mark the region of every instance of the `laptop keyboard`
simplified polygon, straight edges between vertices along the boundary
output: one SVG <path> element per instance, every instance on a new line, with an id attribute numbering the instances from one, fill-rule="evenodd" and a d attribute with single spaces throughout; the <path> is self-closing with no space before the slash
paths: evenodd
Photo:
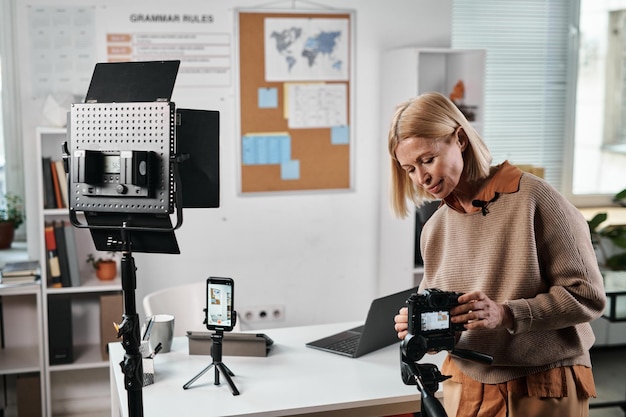
<path id="1" fill-rule="evenodd" d="M 356 334 L 348 338 L 331 344 L 327 346 L 328 349 L 339 352 L 351 354 L 355 352 L 359 342 L 361 336 L 360 334 Z"/>

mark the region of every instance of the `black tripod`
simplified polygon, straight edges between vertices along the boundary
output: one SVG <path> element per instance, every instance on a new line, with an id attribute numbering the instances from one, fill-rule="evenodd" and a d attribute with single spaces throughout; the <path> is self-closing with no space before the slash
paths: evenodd
<path id="1" fill-rule="evenodd" d="M 420 417 L 447 417 L 444 407 L 434 395 L 438 388 L 440 382 L 447 380 L 449 376 L 442 375 L 436 365 L 418 363 L 426 353 L 432 350 L 439 351 L 444 349 L 433 349 L 433 347 L 450 347 L 449 351 L 453 355 L 466 359 L 477 361 L 483 363 L 490 364 L 494 361 L 491 356 L 477 352 L 454 348 L 454 334 L 429 336 L 408 334 L 400 345 L 401 369 L 401 374 L 403 381 L 406 385 L 416 385 L 421 395 L 421 408 Z"/>
<path id="2" fill-rule="evenodd" d="M 219 376 L 221 372 L 228 383 L 231 389 L 233 395 L 238 395 L 240 394 L 231 377 L 236 375 L 222 362 L 222 350 L 223 330 L 218 329 L 211 336 L 212 342 L 211 355 L 213 360 L 212 363 L 195 376 L 182 387 L 187 390 L 192 384 L 214 366 L 215 367 L 214 380 L 214 385 L 220 385 L 220 381 Z"/>
<path id="3" fill-rule="evenodd" d="M 421 406 L 420 417 L 447 417 L 445 410 L 434 394 L 438 388 L 438 384 L 451 377 L 441 374 L 435 364 L 420 364 L 416 362 L 402 362 L 402 376 L 405 384 L 416 385 L 421 395 Z"/>
<path id="4" fill-rule="evenodd" d="M 135 295 L 136 283 L 136 267 L 131 253 L 129 233 L 125 228 L 126 223 L 121 230 L 124 248 L 121 264 L 122 286 L 125 309 L 122 322 L 119 326 L 117 337 L 122 337 L 122 344 L 125 350 L 124 360 L 120 364 L 124 377 L 124 384 L 128 394 L 128 403 L 129 417 L 143 417 L 143 398 L 142 394 L 143 380 L 143 372 L 141 355 L 139 350 L 140 344 L 139 318 L 136 309 Z"/>

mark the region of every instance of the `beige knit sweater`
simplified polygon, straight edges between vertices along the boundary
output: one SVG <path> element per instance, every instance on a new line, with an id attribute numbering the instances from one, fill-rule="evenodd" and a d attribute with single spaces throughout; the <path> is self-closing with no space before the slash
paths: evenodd
<path id="1" fill-rule="evenodd" d="M 515 318 L 515 327 L 512 333 L 505 329 L 463 331 L 456 346 L 492 355 L 494 359 L 492 366 L 455 358 L 456 363 L 464 373 L 483 383 L 499 383 L 555 367 L 579 364 L 591 367 L 589 350 L 595 339 L 589 322 L 602 314 L 606 301 L 602 278 L 591 242 L 587 223 L 579 211 L 544 180 L 529 174 L 523 174 L 519 191 L 509 194 L 501 194 L 497 200 L 489 204 L 488 213 L 484 216 L 480 213 L 462 214 L 445 205 L 439 208 L 424 227 L 421 238 L 421 248 L 425 262 L 425 274 L 419 289 L 438 288 L 449 291 L 467 292 L 480 289 L 496 302 L 508 304 Z"/>

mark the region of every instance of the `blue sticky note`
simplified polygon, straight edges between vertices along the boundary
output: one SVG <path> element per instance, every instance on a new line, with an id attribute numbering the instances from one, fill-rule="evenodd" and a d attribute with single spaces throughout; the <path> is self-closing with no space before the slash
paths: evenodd
<path id="1" fill-rule="evenodd" d="M 290 136 L 286 135 L 282 136 L 280 136 L 280 158 L 279 160 L 281 163 L 284 162 L 291 160 L 291 141 Z"/>
<path id="2" fill-rule="evenodd" d="M 269 160 L 269 151 L 268 146 L 269 136 L 262 136 L 260 135 L 255 137 L 256 141 L 256 148 L 257 164 L 266 164 L 270 163 Z"/>
<path id="3" fill-rule="evenodd" d="M 257 159 L 256 142 L 255 137 L 251 136 L 244 136 L 242 139 L 242 165 L 252 165 L 257 164 Z"/>
<path id="4" fill-rule="evenodd" d="M 284 161 L 286 162 L 281 163 L 281 180 L 295 180 L 300 179 L 300 162 L 301 161 L 297 160 Z"/>
<path id="5" fill-rule="evenodd" d="M 280 136 L 269 136 L 267 141 L 268 153 L 268 164 L 276 164 L 280 163 Z"/>
<path id="6" fill-rule="evenodd" d="M 251 135 L 246 135 L 242 137 L 242 165 L 254 165 L 277 164 L 283 163 L 291 160 L 291 139 L 289 135 L 281 134 L 255 134 Z"/>
<path id="7" fill-rule="evenodd" d="M 262 87 L 258 89 L 258 108 L 278 108 L 278 92 L 277 88 L 264 88 Z"/>
<path id="8" fill-rule="evenodd" d="M 349 126 L 333 126 L 331 129 L 331 144 L 336 145 L 345 144 L 349 144 Z"/>

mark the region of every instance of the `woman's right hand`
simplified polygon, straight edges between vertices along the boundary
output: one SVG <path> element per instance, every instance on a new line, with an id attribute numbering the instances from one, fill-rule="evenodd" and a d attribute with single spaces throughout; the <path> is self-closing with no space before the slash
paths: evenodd
<path id="1" fill-rule="evenodd" d="M 408 307 L 404 307 L 400 309 L 398 314 L 394 318 L 395 325 L 394 327 L 398 334 L 398 338 L 402 340 L 405 338 L 408 333 Z"/>

